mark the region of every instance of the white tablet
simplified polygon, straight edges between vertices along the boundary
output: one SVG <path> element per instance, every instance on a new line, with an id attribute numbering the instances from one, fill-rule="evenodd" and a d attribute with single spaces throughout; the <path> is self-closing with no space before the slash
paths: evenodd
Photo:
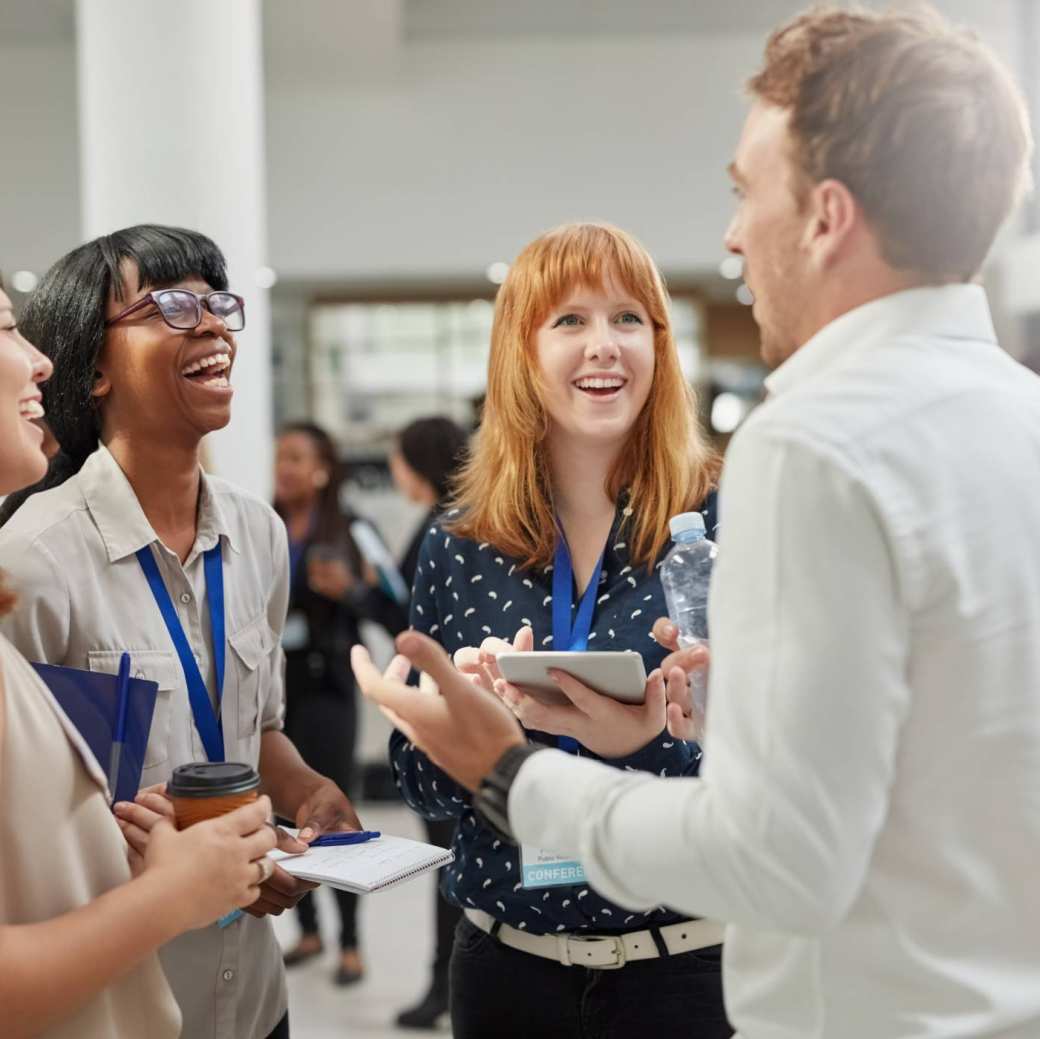
<path id="1" fill-rule="evenodd" d="M 644 703 L 645 697 L 646 673 L 641 655 L 633 651 L 608 651 L 576 652 L 536 651 L 532 652 L 509 652 L 496 655 L 498 666 L 505 680 L 520 688 L 541 702 L 551 704 L 566 704 L 570 702 L 546 672 L 551 668 L 568 673 L 596 692 L 625 703 Z"/>

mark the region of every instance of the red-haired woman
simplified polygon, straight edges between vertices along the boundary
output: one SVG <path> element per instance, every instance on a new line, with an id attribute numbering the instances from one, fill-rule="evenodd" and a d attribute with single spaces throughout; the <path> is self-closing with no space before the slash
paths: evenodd
<path id="1" fill-rule="evenodd" d="M 487 399 L 481 428 L 462 475 L 453 510 L 428 529 L 415 581 L 411 623 L 453 652 L 523 629 L 516 642 L 528 648 L 635 650 L 655 669 L 666 653 L 649 634 L 653 620 L 666 612 L 656 569 L 668 542 L 668 517 L 692 509 L 712 511 L 719 462 L 698 431 L 692 395 L 679 366 L 662 281 L 648 253 L 626 233 L 602 224 L 575 224 L 543 234 L 519 255 L 499 293 L 492 335 Z M 457 1039 L 540 1035 L 597 1037 L 680 1034 L 711 1038 L 731 1035 L 722 1005 L 719 927 L 662 908 L 636 913 L 609 902 L 584 882 L 580 863 L 557 862 L 550 850 L 512 846 L 482 825 L 467 794 L 398 732 L 391 737 L 391 757 L 402 792 L 411 807 L 429 819 L 458 818 L 454 865 L 443 873 L 444 894 L 466 910 L 456 935 L 451 981 L 453 1029 Z M 668 735 L 663 681 L 657 670 L 650 676 L 646 705 L 633 707 L 603 700 L 592 715 L 575 708 L 555 713 L 557 737 L 531 730 L 530 737 L 624 768 L 674 776 L 696 774 L 700 748 Z"/>

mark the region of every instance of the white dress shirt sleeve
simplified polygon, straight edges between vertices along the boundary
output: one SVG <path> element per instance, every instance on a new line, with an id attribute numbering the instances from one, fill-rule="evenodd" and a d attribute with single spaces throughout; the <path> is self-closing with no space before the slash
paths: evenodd
<path id="1" fill-rule="evenodd" d="M 557 752 L 536 753 L 522 768 L 510 792 L 510 817 L 518 840 L 580 857 L 595 889 L 622 904 L 638 909 L 662 904 L 699 916 L 764 929 L 810 934 L 829 928 L 847 912 L 862 884 L 886 811 L 896 763 L 897 736 L 909 702 L 906 671 L 907 614 L 900 603 L 900 579 L 878 504 L 870 499 L 861 479 L 823 445 L 803 443 L 751 421 L 731 445 L 721 494 L 720 553 L 713 581 L 709 618 L 713 653 L 704 769 L 698 779 L 666 779 L 628 774 Z"/>
<path id="2" fill-rule="evenodd" d="M 275 636 L 275 643 L 268 658 L 271 679 L 268 696 L 263 706 L 261 728 L 263 732 L 284 729 L 285 701 L 285 656 L 282 647 L 282 637 L 286 619 L 290 594 L 290 575 L 287 534 L 285 524 L 271 511 L 271 556 L 273 572 L 273 579 L 267 606 L 267 622 Z"/>

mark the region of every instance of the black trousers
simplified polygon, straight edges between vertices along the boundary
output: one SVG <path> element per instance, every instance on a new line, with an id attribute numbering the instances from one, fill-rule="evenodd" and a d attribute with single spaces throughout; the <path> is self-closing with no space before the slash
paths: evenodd
<path id="1" fill-rule="evenodd" d="M 506 947 L 463 918 L 457 929 L 451 967 L 451 1013 L 454 1039 L 530 1039 L 539 1035 L 559 1039 L 629 1039 L 646 1036 L 698 1039 L 727 1039 L 733 1034 L 725 1015 L 722 993 L 720 946 L 674 956 L 634 962 L 616 970 L 594 970 L 564 965 Z"/>
<path id="2" fill-rule="evenodd" d="M 289 1016 L 287 1011 L 286 1013 L 273 1031 L 269 1034 L 268 1039 L 290 1039 L 289 1022 Z"/>
<path id="3" fill-rule="evenodd" d="M 462 910 L 445 899 L 438 889 L 435 893 L 435 951 L 433 965 L 433 986 L 447 991 L 455 930 L 462 916 Z M 441 847 L 450 848 L 457 824 L 455 819 L 444 821 L 432 821 L 424 820 L 427 838 L 430 843 Z"/>
<path id="4" fill-rule="evenodd" d="M 339 942 L 341 950 L 355 949 L 358 945 L 357 920 L 358 896 L 351 892 L 333 889 L 339 912 L 340 920 Z M 317 914 L 317 909 L 313 893 L 309 892 L 301 898 L 296 907 L 301 930 L 306 935 L 318 935 L 320 931 Z"/>
<path id="5" fill-rule="evenodd" d="M 353 786 L 355 748 L 357 733 L 357 715 L 356 694 L 352 689 L 348 696 L 339 691 L 320 692 L 287 688 L 285 732 L 310 767 L 337 783 L 348 794 Z M 340 918 L 340 945 L 342 949 L 356 948 L 358 943 L 357 924 L 358 897 L 351 893 L 336 890 L 335 894 Z M 305 934 L 319 934 L 316 908 L 313 895 L 309 893 L 296 905 L 301 928 Z"/>

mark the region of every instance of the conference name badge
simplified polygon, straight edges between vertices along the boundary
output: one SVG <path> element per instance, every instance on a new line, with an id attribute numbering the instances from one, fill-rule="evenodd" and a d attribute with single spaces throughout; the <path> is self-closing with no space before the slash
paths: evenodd
<path id="1" fill-rule="evenodd" d="M 522 880 L 523 888 L 529 890 L 583 884 L 588 881 L 582 864 L 578 861 L 560 856 L 550 851 L 525 845 L 521 849 Z"/>

